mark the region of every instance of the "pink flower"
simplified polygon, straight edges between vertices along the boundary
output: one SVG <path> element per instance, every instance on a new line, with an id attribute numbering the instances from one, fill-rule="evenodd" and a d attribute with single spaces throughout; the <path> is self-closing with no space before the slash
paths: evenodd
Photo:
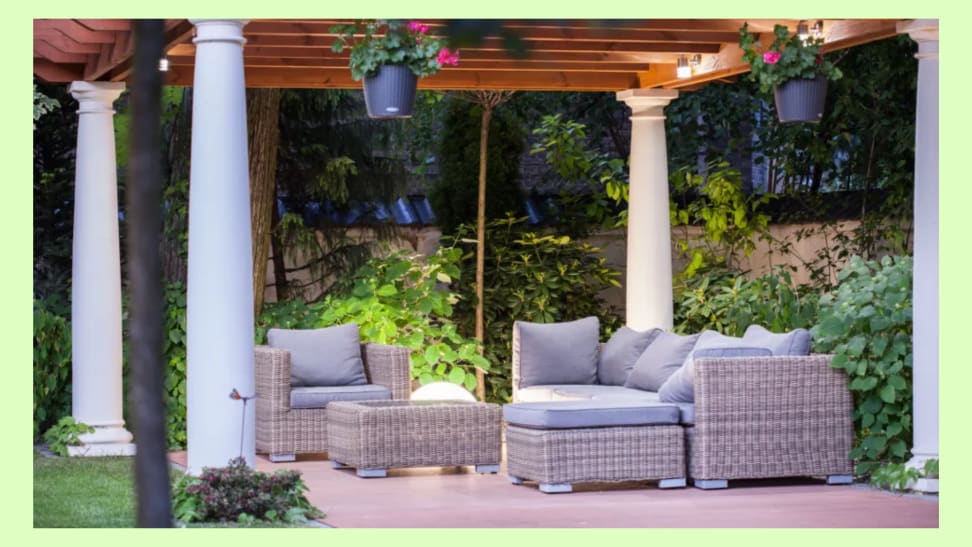
<path id="1" fill-rule="evenodd" d="M 820 55 L 819 54 L 816 58 L 816 64 L 818 65 L 822 64 L 823 60 L 823 57 Z"/>
<path id="2" fill-rule="evenodd" d="M 438 53 L 437 60 L 440 65 L 449 65 L 454 66 L 458 65 L 459 57 L 458 50 L 452 51 L 446 48 L 442 48 Z"/>
<path id="3" fill-rule="evenodd" d="M 782 55 L 778 52 L 772 51 L 768 51 L 763 54 L 763 59 L 765 63 L 770 64 L 776 64 L 780 59 Z"/>
<path id="4" fill-rule="evenodd" d="M 416 32 L 421 34 L 425 34 L 429 31 L 429 26 L 418 21 L 411 21 L 408 26 L 409 31 Z"/>

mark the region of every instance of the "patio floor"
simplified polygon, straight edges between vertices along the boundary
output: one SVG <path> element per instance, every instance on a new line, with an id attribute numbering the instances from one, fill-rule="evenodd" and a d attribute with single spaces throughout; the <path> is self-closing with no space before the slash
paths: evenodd
<path id="1" fill-rule="evenodd" d="M 406 469 L 390 470 L 387 478 L 365 479 L 357 477 L 352 469 L 332 470 L 325 454 L 299 456 L 296 462 L 273 464 L 263 454 L 257 457 L 258 470 L 293 469 L 300 470 L 309 489 L 308 499 L 327 514 L 323 522 L 337 528 L 549 528 L 746 527 L 812 527 L 835 528 L 860 527 L 939 527 L 938 497 L 891 494 L 862 485 L 828 486 L 814 479 L 735 481 L 726 490 L 704 491 L 694 488 L 659 490 L 653 482 L 577 486 L 572 494 L 540 494 L 535 484 L 512 486 L 503 470 L 497 475 L 478 475 L 469 467 Z M 170 461 L 185 466 L 186 452 L 170 453 Z"/>

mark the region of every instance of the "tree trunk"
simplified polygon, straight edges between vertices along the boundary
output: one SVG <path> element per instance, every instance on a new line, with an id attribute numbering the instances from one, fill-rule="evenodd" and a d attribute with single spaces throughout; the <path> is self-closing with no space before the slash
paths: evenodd
<path id="1" fill-rule="evenodd" d="M 132 376 L 131 400 L 136 426 L 135 486 L 137 501 L 137 527 L 172 527 L 169 469 L 167 460 L 163 362 L 163 301 L 160 250 L 160 237 L 162 228 L 160 134 L 162 78 L 158 70 L 158 60 L 162 55 L 163 25 L 161 20 L 136 20 L 135 25 L 135 62 L 132 86 L 132 122 L 127 200 L 128 204 L 128 273 L 130 277 L 131 304 L 130 313 L 130 349 Z"/>
<path id="2" fill-rule="evenodd" d="M 288 299 L 290 296 L 284 259 L 284 247 L 280 237 L 273 233 L 273 229 L 279 224 L 280 220 L 279 212 L 275 204 L 271 209 L 271 225 L 272 258 L 274 273 L 274 281 L 276 296 L 278 302 Z"/>
<path id="3" fill-rule="evenodd" d="M 173 119 L 167 142 L 168 168 L 167 185 L 173 185 L 188 180 L 191 149 L 192 94 L 190 88 L 184 88 L 182 101 Z M 185 231 L 187 227 L 187 218 L 180 218 L 176 224 L 164 225 L 163 236 L 160 244 L 162 259 L 163 279 L 168 282 L 179 282 L 185 284 L 187 279 L 187 257 L 183 251 L 183 241 L 177 234 Z M 188 201 L 188 187 L 184 198 Z M 175 220 L 171 214 L 169 220 Z"/>
<path id="4" fill-rule="evenodd" d="M 487 147 L 490 121 L 492 116 L 493 105 L 483 101 L 482 110 L 480 140 L 479 177 L 477 217 L 476 289 L 477 303 L 475 313 L 475 337 L 480 343 L 480 351 L 482 351 L 484 340 L 484 272 L 485 250 L 485 213 L 487 158 Z M 485 401 L 485 376 L 482 369 L 476 368 L 476 374 L 477 380 L 476 395 L 480 401 Z"/>
<path id="5" fill-rule="evenodd" d="M 262 310 L 266 280 L 267 259 L 269 254 L 271 232 L 272 211 L 274 206 L 277 156 L 277 150 L 279 142 L 279 119 L 280 89 L 272 88 L 247 89 L 247 115 L 249 143 L 249 162 L 251 213 L 252 272 L 254 299 L 254 316 L 258 318 Z"/>

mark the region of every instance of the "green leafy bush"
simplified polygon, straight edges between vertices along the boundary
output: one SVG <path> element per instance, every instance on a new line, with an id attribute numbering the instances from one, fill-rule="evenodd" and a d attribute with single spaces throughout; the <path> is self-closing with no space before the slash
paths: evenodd
<path id="1" fill-rule="evenodd" d="M 462 250 L 448 247 L 425 259 L 397 253 L 385 258 L 373 259 L 360 268 L 352 278 L 348 295 L 327 295 L 323 301 L 308 305 L 301 302 L 287 302 L 267 305 L 258 322 L 257 343 L 264 343 L 267 329 L 271 327 L 292 328 L 317 328 L 353 322 L 358 324 L 362 341 L 405 346 L 411 349 L 411 374 L 423 384 L 435 381 L 450 381 L 472 391 L 476 386 L 475 368 L 490 369 L 489 362 L 478 354 L 478 343 L 461 335 L 452 319 L 453 307 L 460 298 L 447 287 L 460 276 L 459 262 Z"/>
<path id="2" fill-rule="evenodd" d="M 216 468 L 204 468 L 200 476 L 183 475 L 173 486 L 173 505 L 175 518 L 183 522 L 225 522 L 229 521 L 251 523 L 254 519 L 297 523 L 324 515 L 305 498 L 306 487 L 298 470 L 279 470 L 272 474 L 256 471 L 248 467 L 241 457 L 230 461 L 228 467 Z"/>
<path id="3" fill-rule="evenodd" d="M 708 329 L 715 330 L 731 336 L 741 336 L 749 325 L 756 324 L 763 326 L 774 332 L 782 332 L 798 328 L 811 328 L 816 318 L 818 296 L 814 293 L 804 293 L 794 286 L 788 272 L 781 268 L 751 280 L 742 275 L 719 270 L 689 278 L 685 287 L 676 297 L 675 315 L 675 332 L 696 333 Z"/>
<path id="4" fill-rule="evenodd" d="M 612 286 L 620 286 L 618 280 L 620 273 L 607 266 L 598 249 L 565 236 L 544 235 L 529 231 L 523 218 L 508 218 L 487 223 L 484 280 L 484 355 L 492 367 L 487 379 L 487 399 L 499 402 L 508 401 L 511 396 L 512 327 L 515 320 L 545 323 L 573 320 L 588 316 L 599 316 L 603 336 L 621 326 L 621 320 L 599 295 L 600 291 Z M 457 313 L 465 333 L 474 333 L 475 317 L 475 240 L 469 238 L 474 232 L 473 227 L 463 226 L 454 238 L 447 238 L 442 242 L 454 253 L 462 246 L 468 250 L 463 259 L 463 274 L 458 290 L 463 296 L 458 305 Z"/>
<path id="5" fill-rule="evenodd" d="M 186 348 L 186 287 L 180 283 L 173 283 L 166 286 L 164 298 L 165 335 L 163 339 L 163 354 L 166 365 L 165 372 L 167 443 L 168 448 L 181 448 L 186 446 L 187 439 L 186 426 L 186 373 L 187 369 Z"/>
<path id="6" fill-rule="evenodd" d="M 908 257 L 885 257 L 879 263 L 854 256 L 847 267 L 839 272 L 837 289 L 821 298 L 818 323 L 812 330 L 816 352 L 835 354 L 831 365 L 847 372 L 855 403 L 854 418 L 857 439 L 850 456 L 858 462 L 858 473 L 868 473 L 884 462 L 904 461 L 912 441 L 912 259 Z"/>
<path id="7" fill-rule="evenodd" d="M 78 446 L 82 444 L 78 435 L 95 432 L 94 428 L 86 424 L 78 422 L 71 416 L 65 416 L 45 432 L 43 436 L 44 440 L 48 445 L 50 451 L 55 454 L 62 456 L 68 456 L 68 446 Z"/>
<path id="8" fill-rule="evenodd" d="M 69 415 L 71 408 L 71 366 L 72 352 L 70 323 L 64 318 L 46 309 L 45 302 L 34 300 L 34 328 L 33 373 L 34 380 L 33 413 L 33 436 L 36 437 L 64 416 Z"/>

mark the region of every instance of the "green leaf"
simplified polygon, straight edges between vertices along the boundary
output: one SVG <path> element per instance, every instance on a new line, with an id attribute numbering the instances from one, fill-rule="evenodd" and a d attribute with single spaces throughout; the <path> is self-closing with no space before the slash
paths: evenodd
<path id="1" fill-rule="evenodd" d="M 462 369 L 458 367 L 453 367 L 448 375 L 448 381 L 453 382 L 451 383 L 462 385 L 465 379 L 466 375 Z"/>
<path id="2" fill-rule="evenodd" d="M 376 292 L 377 296 L 387 297 L 392 296 L 397 294 L 397 290 L 392 284 L 387 284 L 380 287 Z"/>
<path id="3" fill-rule="evenodd" d="M 895 389 L 892 385 L 888 384 L 879 390 L 880 396 L 883 401 L 890 404 L 895 402 Z"/>

